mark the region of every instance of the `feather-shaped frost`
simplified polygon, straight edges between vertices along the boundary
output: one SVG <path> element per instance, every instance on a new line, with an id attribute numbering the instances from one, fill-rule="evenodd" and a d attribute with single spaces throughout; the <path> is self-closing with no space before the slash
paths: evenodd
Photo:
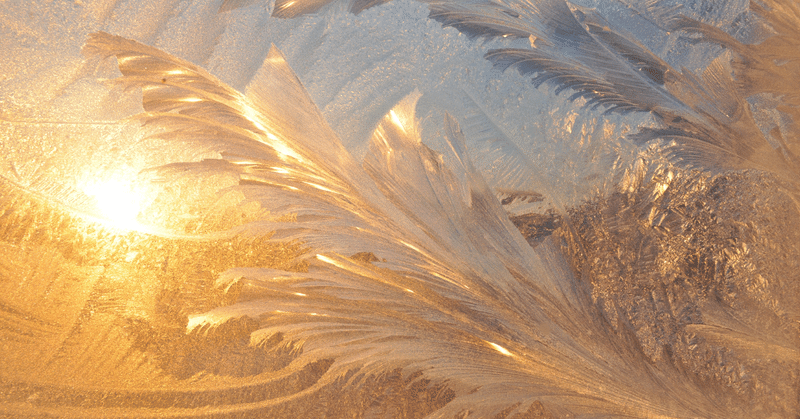
<path id="1" fill-rule="evenodd" d="M 193 65 L 132 41 L 102 33 L 93 35 L 85 47 L 88 54 L 119 57 L 123 85 L 142 88 L 146 123 L 161 128 L 155 135 L 219 149 L 219 159 L 191 163 L 192 168 L 236 173 L 244 198 L 276 213 L 295 214 L 293 220 L 257 219 L 249 222 L 240 239 L 245 247 L 263 233 L 279 249 L 290 239 L 299 239 L 311 251 L 284 270 L 251 259 L 246 270 L 235 260 L 218 265 L 212 289 L 183 290 L 189 298 L 207 298 L 203 312 L 196 303 L 184 309 L 185 322 L 166 343 L 140 340 L 164 326 L 147 316 L 118 315 L 130 323 L 129 352 L 120 362 L 142 375 L 154 367 L 135 367 L 131 358 L 160 355 L 164 389 L 154 390 L 155 403 L 128 389 L 108 390 L 102 395 L 118 399 L 128 415 L 148 415 L 167 403 L 189 416 L 203 414 L 199 405 L 207 403 L 206 413 L 222 416 L 293 414 L 312 416 L 316 410 L 335 411 L 313 404 L 341 391 L 370 400 L 369 383 L 397 370 L 419 383 L 432 398 L 419 409 L 433 417 L 505 415 L 524 413 L 635 415 L 713 415 L 716 406 L 678 371 L 665 365 L 655 369 L 604 326 L 588 304 L 584 286 L 577 282 L 551 243 L 541 245 L 536 252 L 522 238 L 467 155 L 462 134 L 452 116 L 445 119 L 445 131 L 457 165 L 448 169 L 439 155 L 421 143 L 414 114 L 415 96 L 398 104 L 376 127 L 363 171 L 342 148 L 277 50 L 270 54 L 244 95 L 236 92 Z M 85 415 L 105 414 L 97 392 L 74 390 L 44 390 L 40 413 L 70 406 Z M 229 360 L 251 366 L 238 372 L 223 362 L 209 365 L 213 374 L 192 385 L 193 397 L 184 401 L 174 386 L 216 352 L 233 350 L 237 355 Z M 358 412 L 360 403 L 340 401 L 341 412 Z M 205 238 L 196 245 L 213 253 L 219 244 Z M 168 363 L 189 354 L 199 365 Z M 462 171 L 466 188 L 458 186 L 453 170 Z M 231 137 L 238 152 L 228 151 L 226 138 Z M 280 390 L 288 376 L 298 384 Z M 61 391 L 70 394 L 68 401 L 57 401 Z M 252 249 L 253 256 L 270 252 Z M 23 400 L 9 405 L 19 410 Z"/>
<path id="2" fill-rule="evenodd" d="M 700 75 L 675 71 L 627 35 L 610 29 L 590 10 L 526 2 L 534 19 L 508 5 L 451 4 L 450 22 L 472 35 L 528 39 L 535 32 L 551 73 L 582 95 L 598 84 L 614 102 L 653 112 L 639 95 L 648 89 L 672 95 L 687 108 L 654 98 L 664 128 L 639 131 L 648 145 L 609 193 L 574 208 L 563 208 L 556 186 L 541 184 L 537 168 L 480 108 L 465 119 L 466 140 L 452 116 L 443 119 L 447 157 L 428 147 L 414 115 L 416 94 L 399 103 L 379 121 L 363 166 L 349 156 L 277 49 L 273 49 L 243 94 L 234 90 L 198 66 L 137 42 L 105 34 L 92 35 L 85 52 L 117 61 L 123 77 L 114 83 L 142 93 L 144 111 L 119 127 L 142 135 L 123 145 L 133 152 L 154 142 L 173 152 L 171 163 L 140 173 L 155 198 L 141 214 L 133 231 L 68 207 L 86 208 L 85 201 L 69 201 L 44 178 L 38 194 L 15 182 L 2 182 L 3 261 L 0 265 L 2 338 L 0 411 L 7 416 L 234 417 L 438 417 L 593 416 L 746 417 L 765 412 L 790 415 L 795 411 L 797 289 L 791 273 L 797 271 L 796 199 L 769 175 L 753 171 L 703 175 L 666 164 L 664 158 L 701 167 L 752 167 L 754 160 L 776 172 L 758 145 L 741 140 L 755 133 L 724 56 Z M 548 235 L 527 234 L 538 221 L 522 218 L 540 196 L 553 204 L 565 221 Z M 610 84 L 592 66 L 605 56 L 621 69 Z M 223 13 L 254 2 L 223 2 Z M 560 33 L 558 27 L 585 30 L 578 36 Z M 626 75 L 640 88 L 625 90 Z M 587 43 L 581 48 L 568 43 L 577 38 Z"/>
<path id="3" fill-rule="evenodd" d="M 315 12 L 332 3 L 338 3 L 334 0 L 275 0 L 272 16 L 279 18 L 294 18 Z M 375 6 L 388 2 L 389 0 L 348 0 L 338 2 L 345 6 L 349 12 L 356 14 Z"/>
<path id="4" fill-rule="evenodd" d="M 783 176 L 796 171 L 794 157 L 787 159 L 774 153 L 755 123 L 748 106 L 732 81 L 726 62 L 730 58 L 720 57 L 699 77 L 685 69 L 678 71 L 638 42 L 629 34 L 611 30 L 604 19 L 595 10 L 570 7 L 561 0 L 509 3 L 509 8 L 488 2 L 460 4 L 441 2 L 432 7 L 431 17 L 474 36 L 530 38 L 530 48 L 498 48 L 487 51 L 486 58 L 502 69 L 516 68 L 522 75 L 530 75 L 536 87 L 546 82 L 554 85 L 557 94 L 565 89 L 576 91 L 569 99 L 586 98 L 586 106 L 602 106 L 613 112 L 647 111 L 658 117 L 667 131 L 678 132 L 682 135 L 668 137 L 679 142 L 674 154 L 683 156 L 677 160 L 695 167 L 704 166 L 692 155 L 700 155 L 722 167 L 730 168 L 744 165 L 773 171 Z M 711 40 L 732 45 L 739 43 L 716 28 L 685 18 L 674 22 L 670 28 L 706 32 Z M 652 139 L 653 130 L 634 137 L 638 139 Z M 707 154 L 709 147 L 717 152 Z"/>

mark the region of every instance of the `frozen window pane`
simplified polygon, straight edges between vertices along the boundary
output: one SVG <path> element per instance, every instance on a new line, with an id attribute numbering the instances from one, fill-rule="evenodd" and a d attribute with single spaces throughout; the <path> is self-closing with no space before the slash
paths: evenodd
<path id="1" fill-rule="evenodd" d="M 0 65 L 0 147 L 5 157 L 0 180 L 0 417 L 606 417 L 796 417 L 800 368 L 800 235 L 797 72 L 800 12 L 792 2 L 546 1 L 226 1 L 126 1 L 25 2 L 5 5 L 0 12 L 4 59 Z"/>

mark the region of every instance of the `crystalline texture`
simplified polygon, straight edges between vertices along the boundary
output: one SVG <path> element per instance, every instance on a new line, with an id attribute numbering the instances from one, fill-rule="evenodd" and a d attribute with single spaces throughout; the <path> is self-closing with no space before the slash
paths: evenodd
<path id="1" fill-rule="evenodd" d="M 704 8 L 706 1 L 678 10 L 665 2 L 577 5 L 559 1 L 298 2 L 106 2 L 9 5 L 2 13 L 4 52 L 0 123 L 6 162 L 0 170 L 0 389 L 0 413 L 10 417 L 599 417 L 792 417 L 798 413 L 799 315 L 796 99 L 774 86 L 791 84 L 796 52 L 796 6 L 779 0 L 753 5 L 751 15 L 740 7 Z M 673 44 L 714 52 L 710 58 L 684 60 L 694 53 L 661 49 L 638 25 L 645 23 Z M 741 43 L 759 25 L 769 26 L 776 36 Z M 777 115 L 773 129 L 760 116 Z"/>

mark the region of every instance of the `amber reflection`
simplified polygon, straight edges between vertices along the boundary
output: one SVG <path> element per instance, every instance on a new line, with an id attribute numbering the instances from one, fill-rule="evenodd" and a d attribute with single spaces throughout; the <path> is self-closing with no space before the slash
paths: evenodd
<path id="1" fill-rule="evenodd" d="M 179 417 L 238 417 L 245 412 L 268 416 L 305 412 L 321 394 L 338 395 L 348 376 L 333 382 L 319 382 L 333 361 L 327 359 L 296 365 L 292 363 L 302 352 L 301 346 L 277 334 L 258 345 L 250 345 L 250 334 L 259 328 L 258 322 L 248 317 L 233 318 L 220 324 L 187 328 L 190 315 L 236 302 L 241 286 L 214 287 L 220 273 L 232 267 L 261 267 L 303 272 L 307 266 L 297 258 L 306 250 L 300 242 L 271 242 L 268 237 L 162 235 L 121 228 L 125 223 L 109 222 L 73 212 L 3 181 L 0 190 L 5 198 L 0 214 L 1 248 L 4 267 L 0 287 L 3 356 L 0 361 L 0 417 L 5 408 L 39 417 L 73 412 L 82 418 L 108 414 L 111 407 L 120 415 L 158 416 L 159 409 L 172 408 Z M 368 378 L 374 390 L 357 396 L 365 400 L 383 399 L 380 416 L 399 414 L 419 416 L 446 404 L 454 395 L 445 387 L 420 378 L 420 373 L 403 373 L 399 370 Z M 340 401 L 342 415 L 364 403 L 349 399 Z M 315 386 L 315 393 L 302 393 Z M 417 398 L 425 403 L 407 403 Z M 223 407 L 234 402 L 238 407 Z M 397 405 L 391 400 L 405 400 Z"/>
<path id="2" fill-rule="evenodd" d="M 0 224 L 4 264 L 15 264 L 0 281 L 4 317 L 5 332 L 1 374 L 4 382 L 13 382 L 16 390 L 5 394 L 6 403 L 37 403 L 57 394 L 45 394 L 33 388 L 48 383 L 58 387 L 69 382 L 69 387 L 100 386 L 123 388 L 187 378 L 203 371 L 220 376 L 255 375 L 282 367 L 289 361 L 279 354 L 263 356 L 270 351 L 291 353 L 291 348 L 247 348 L 249 334 L 254 326 L 245 320 L 232 321 L 214 331 L 200 330 L 186 334 L 187 315 L 223 305 L 235 294 L 235 289 L 227 292 L 213 287 L 217 274 L 229 268 L 242 266 L 302 270 L 303 264 L 294 261 L 304 251 L 300 243 L 275 243 L 264 237 L 246 238 L 232 235 L 214 239 L 195 237 L 176 238 L 120 229 L 120 223 L 131 221 L 119 217 L 134 213 L 102 201 L 110 197 L 98 195 L 99 208 L 110 211 L 104 214 L 118 222 L 112 227 L 80 214 L 67 212 L 8 183 L 0 185 L 5 197 Z M 116 185 L 108 184 L 96 189 L 111 194 Z M 30 392 L 24 390 L 19 383 L 30 383 Z"/>

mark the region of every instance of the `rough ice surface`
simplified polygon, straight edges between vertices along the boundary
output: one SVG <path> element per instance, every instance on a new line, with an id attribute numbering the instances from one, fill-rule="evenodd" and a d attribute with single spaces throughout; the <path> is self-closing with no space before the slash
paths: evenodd
<path id="1" fill-rule="evenodd" d="M 800 138 L 796 122 L 800 115 L 800 9 L 793 0 L 737 1 L 390 0 L 4 1 L 0 9 L 0 148 L 5 157 L 0 172 L 0 417 L 248 417 L 481 418 L 562 417 L 798 417 L 800 410 Z"/>

